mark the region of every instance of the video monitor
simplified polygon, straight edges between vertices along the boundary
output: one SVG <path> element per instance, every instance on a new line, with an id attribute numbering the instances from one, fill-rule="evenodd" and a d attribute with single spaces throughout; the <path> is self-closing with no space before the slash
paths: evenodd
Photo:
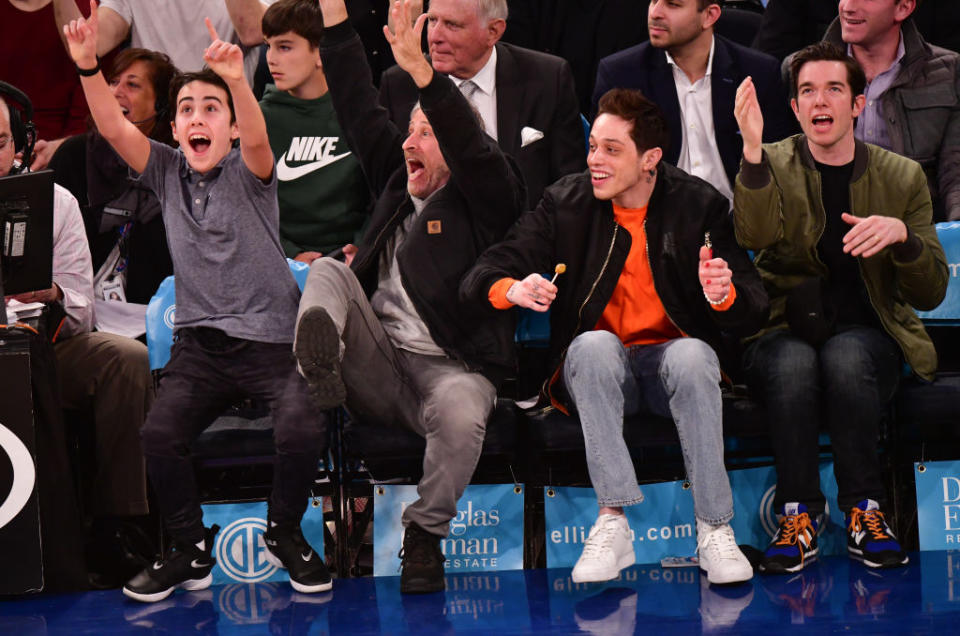
<path id="1" fill-rule="evenodd" d="M 53 238 L 53 204 L 54 176 L 51 170 L 0 177 L 0 252 L 0 266 L 2 270 L 3 292 L 7 296 L 32 291 L 48 289 L 52 284 Z"/>

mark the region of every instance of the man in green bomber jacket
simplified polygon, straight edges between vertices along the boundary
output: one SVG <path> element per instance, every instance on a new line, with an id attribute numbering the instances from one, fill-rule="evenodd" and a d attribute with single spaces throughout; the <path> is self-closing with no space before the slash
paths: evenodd
<path id="1" fill-rule="evenodd" d="M 267 126 L 271 147 L 277 162 L 278 198 L 280 213 L 280 238 L 286 257 L 310 264 L 315 258 L 356 241 L 367 217 L 370 195 L 359 161 L 351 151 L 339 126 L 320 60 L 319 45 L 323 27 L 322 15 L 316 2 L 311 0 L 281 0 L 270 7 L 263 16 L 262 27 L 268 49 L 267 60 L 275 85 L 269 86 L 260 104 Z"/>
<path id="2" fill-rule="evenodd" d="M 767 405 L 778 483 L 774 505 L 782 515 L 779 528 L 759 565 L 762 572 L 796 572 L 817 558 L 817 529 L 824 506 L 817 465 L 819 424 L 823 420 L 831 436 L 840 507 L 846 515 L 849 555 L 871 567 L 896 567 L 909 561 L 883 517 L 884 494 L 876 450 L 879 420 L 895 391 L 904 358 L 920 378 L 932 380 L 937 364 L 935 348 L 912 308 L 933 309 L 945 295 L 948 275 L 945 257 L 932 223 L 932 204 L 922 168 L 917 162 L 854 139 L 854 121 L 864 107 L 865 74 L 857 62 L 834 44 L 820 42 L 798 52 L 790 64 L 793 108 L 804 134 L 761 147 L 763 121 L 750 78 L 739 87 L 735 109 L 744 140 L 744 156 L 734 193 L 734 225 L 739 244 L 757 252 L 755 262 L 772 303 L 768 327 L 746 346 L 743 359 L 745 376 L 752 391 Z"/>

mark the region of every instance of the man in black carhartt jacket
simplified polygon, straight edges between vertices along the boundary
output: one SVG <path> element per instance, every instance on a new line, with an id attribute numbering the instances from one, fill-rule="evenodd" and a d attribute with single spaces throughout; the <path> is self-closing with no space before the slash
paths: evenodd
<path id="1" fill-rule="evenodd" d="M 485 248 L 500 239 L 523 209 L 527 196 L 519 172 L 485 133 L 471 107 L 450 79 L 433 71 L 418 46 L 425 16 L 412 28 L 409 7 L 393 6 L 396 34 L 388 37 L 398 64 L 410 74 L 419 89 L 419 105 L 412 114 L 407 138 L 391 123 L 386 110 L 379 106 L 360 40 L 347 21 L 343 0 L 320 0 L 325 27 L 320 55 L 339 122 L 377 198 L 367 230 L 350 268 L 331 258 L 316 259 L 311 268 L 300 305 L 294 351 L 318 405 L 325 409 L 344 403 L 353 416 L 406 426 L 427 439 L 423 475 L 418 487 L 420 498 L 405 509 L 401 592 L 429 592 L 444 589 L 441 538 L 446 536 L 459 498 L 473 473 L 482 446 L 486 421 L 496 399 L 495 384 L 512 363 L 512 334 L 509 316 L 485 320 L 458 303 L 458 282 Z"/>
<path id="2" fill-rule="evenodd" d="M 749 580 L 753 570 L 737 547 L 729 522 L 733 515 L 732 497 L 723 462 L 719 358 L 724 360 L 723 331 L 745 337 L 760 328 L 767 315 L 767 298 L 755 268 L 735 242 L 726 199 L 707 183 L 661 161 L 669 133 L 660 110 L 637 91 L 614 88 L 602 98 L 590 137 L 589 172 L 565 177 L 546 190 L 538 209 L 522 216 L 503 242 L 487 250 L 461 283 L 461 297 L 487 313 L 517 305 L 540 311 L 551 308 L 550 356 L 557 369 L 547 391 L 557 407 L 576 407 L 583 427 L 588 467 L 601 511 L 572 574 L 573 582 L 610 580 L 635 559 L 623 507 L 643 500 L 622 432 L 623 415 L 644 410 L 674 418 L 693 490 L 700 564 L 713 584 Z M 560 271 L 555 285 L 534 272 Z"/>

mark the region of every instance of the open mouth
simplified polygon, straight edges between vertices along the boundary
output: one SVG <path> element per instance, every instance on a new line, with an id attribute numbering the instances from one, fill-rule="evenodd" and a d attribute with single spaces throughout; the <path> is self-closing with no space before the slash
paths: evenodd
<path id="1" fill-rule="evenodd" d="M 188 142 L 192 150 L 198 153 L 205 152 L 211 144 L 211 140 L 207 136 L 200 133 L 194 133 L 189 136 Z"/>
<path id="2" fill-rule="evenodd" d="M 407 161 L 408 179 L 413 180 L 421 176 L 424 172 L 425 167 L 423 163 L 414 159 L 408 159 Z"/>
<path id="3" fill-rule="evenodd" d="M 812 123 L 815 130 L 821 131 L 828 130 L 832 125 L 834 120 L 831 116 L 827 115 L 818 115 L 812 118 Z"/>
<path id="4" fill-rule="evenodd" d="M 594 185 L 599 185 L 603 183 L 611 177 L 610 173 L 608 173 L 601 171 L 591 171 L 591 180 Z"/>

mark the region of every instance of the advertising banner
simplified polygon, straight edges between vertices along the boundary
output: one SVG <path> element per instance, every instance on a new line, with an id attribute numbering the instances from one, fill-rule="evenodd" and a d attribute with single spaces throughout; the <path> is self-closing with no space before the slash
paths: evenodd
<path id="1" fill-rule="evenodd" d="M 693 556 L 696 551 L 696 534 L 692 494 L 682 481 L 642 485 L 644 502 L 624 508 L 633 534 L 634 549 L 638 563 L 654 563 L 667 556 Z M 597 516 L 597 503 L 595 491 L 591 488 L 561 487 L 544 487 L 544 497 L 547 564 L 549 568 L 573 567 L 579 557 L 585 540 Z"/>
<path id="2" fill-rule="evenodd" d="M 221 527 L 216 537 L 213 556 L 218 560 L 213 570 L 213 585 L 229 583 L 254 583 L 268 581 L 289 581 L 287 572 L 270 564 L 265 557 L 266 548 L 262 534 L 266 530 L 267 502 L 253 502 L 203 505 L 203 522 L 208 527 L 215 523 Z M 306 540 L 321 556 L 324 552 L 324 527 L 322 501 L 311 499 L 300 526 Z"/>
<path id="3" fill-rule="evenodd" d="M 511 484 L 469 485 L 458 503 L 458 513 L 451 522 L 448 536 L 441 541 L 441 548 L 446 558 L 445 572 L 469 572 L 523 569 L 523 487 Z M 398 556 L 401 546 L 403 529 L 401 518 L 403 510 L 418 499 L 417 487 L 413 485 L 381 485 L 374 488 L 375 521 L 374 526 L 374 576 L 398 576 L 400 571 L 400 560 Z"/>
<path id="4" fill-rule="evenodd" d="M 915 474 L 919 543 L 921 550 L 957 550 L 960 546 L 960 460 L 919 463 L 915 463 Z"/>
<path id="5" fill-rule="evenodd" d="M 960 222 L 947 222 L 936 224 L 937 235 L 943 247 L 948 265 L 948 285 L 945 298 L 938 307 L 931 311 L 917 311 L 918 315 L 926 322 L 945 324 L 960 324 Z"/>

